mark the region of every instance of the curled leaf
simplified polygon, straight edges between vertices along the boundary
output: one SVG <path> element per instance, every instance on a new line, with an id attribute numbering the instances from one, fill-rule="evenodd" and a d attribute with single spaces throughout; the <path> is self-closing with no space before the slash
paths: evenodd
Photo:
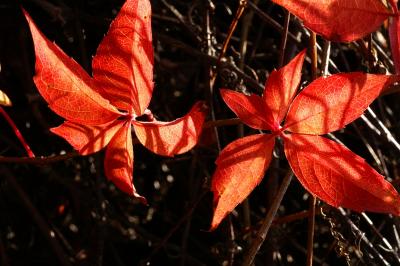
<path id="1" fill-rule="evenodd" d="M 197 102 L 192 108 L 188 114 L 183 117 L 170 122 L 162 122 L 158 121 L 152 122 L 146 122 L 134 121 L 133 124 L 136 135 L 138 139 L 146 148 L 159 155 L 170 156 L 183 153 L 191 149 L 197 142 L 201 132 L 207 109 L 203 102 Z"/>
<path id="2" fill-rule="evenodd" d="M 146 199 L 137 193 L 132 181 L 134 160 L 132 141 L 131 134 L 131 127 L 129 123 L 125 123 L 118 131 L 110 142 L 106 150 L 104 165 L 105 173 L 108 179 L 114 183 L 119 189 L 128 194 L 138 198 L 144 203 L 147 204 Z"/>

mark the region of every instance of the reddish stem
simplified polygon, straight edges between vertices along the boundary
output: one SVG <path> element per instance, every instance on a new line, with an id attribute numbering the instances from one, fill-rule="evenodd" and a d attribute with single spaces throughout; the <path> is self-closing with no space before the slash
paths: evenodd
<path id="1" fill-rule="evenodd" d="M 15 134 L 23 146 L 27 153 L 30 158 L 36 157 L 27 143 L 19 130 L 14 122 L 11 118 L 1 106 L 0 107 L 0 112 L 6 120 L 13 130 Z"/>

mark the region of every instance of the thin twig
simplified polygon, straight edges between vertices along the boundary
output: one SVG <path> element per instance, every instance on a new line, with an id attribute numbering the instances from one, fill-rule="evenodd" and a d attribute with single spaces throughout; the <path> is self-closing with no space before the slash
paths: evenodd
<path id="1" fill-rule="evenodd" d="M 190 205 L 183 216 L 176 222 L 173 228 L 169 230 L 169 231 L 162 239 L 152 251 L 150 255 L 143 261 L 149 262 L 153 256 L 159 252 L 161 248 L 163 248 L 168 241 L 172 236 L 182 225 L 185 222 L 190 218 L 193 212 L 197 206 L 208 192 L 210 192 L 207 190 L 203 190 L 196 200 Z"/>
<path id="2" fill-rule="evenodd" d="M 277 225 L 285 223 L 289 223 L 295 221 L 304 219 L 309 217 L 309 210 L 304 210 L 299 212 L 274 219 L 273 224 L 273 225 Z"/>
<path id="3" fill-rule="evenodd" d="M 43 165 L 55 163 L 77 157 L 82 155 L 76 152 L 71 152 L 61 155 L 48 156 L 30 157 L 10 157 L 0 156 L 0 163 L 17 163 L 28 164 Z M 203 124 L 203 128 L 219 127 L 224 126 L 228 126 L 237 125 L 242 123 L 240 119 L 236 118 L 230 119 L 225 119 L 213 121 L 209 121 Z M 140 143 L 136 140 L 138 139 L 133 139 L 134 144 Z"/>
<path id="4" fill-rule="evenodd" d="M 0 105 L 0 112 L 7 122 L 11 127 L 13 129 L 14 133 L 26 151 L 29 157 L 31 157 L 31 158 L 35 156 L 27 142 L 25 140 L 21 133 L 14 122 L 4 109 Z"/>
<path id="5" fill-rule="evenodd" d="M 306 266 L 312 266 L 313 262 L 313 250 L 314 240 L 315 220 L 316 198 L 314 195 L 310 194 L 309 203 L 309 207 L 308 228 L 307 247 L 307 251 Z M 318 64 L 316 34 L 317 33 L 311 32 L 310 40 L 311 56 L 311 61 L 312 69 L 311 67 L 312 77 L 313 80 L 317 78 L 318 74 Z"/>
<path id="6" fill-rule="evenodd" d="M 253 9 L 257 15 L 259 15 L 261 19 L 262 19 L 274 28 L 279 32 L 283 32 L 283 27 L 271 17 L 260 9 L 257 5 L 256 5 L 250 1 L 248 3 L 249 8 Z M 289 32 L 288 33 L 288 37 L 289 37 L 294 41 L 297 43 L 300 43 L 300 38 L 296 37 L 296 36 Z"/>
<path id="7" fill-rule="evenodd" d="M 237 24 L 245 9 L 247 5 L 247 0 L 239 0 L 239 6 L 234 18 L 228 30 L 228 32 L 227 36 L 224 41 L 221 51 L 218 57 L 216 65 L 217 69 L 221 63 L 223 57 L 224 57 L 228 47 L 229 43 L 234 32 L 236 28 Z M 218 71 L 214 71 L 212 75 L 211 80 L 211 85 L 213 88 L 218 72 Z"/>
<path id="8" fill-rule="evenodd" d="M 247 266 L 251 265 L 254 260 L 256 255 L 262 244 L 265 240 L 274 218 L 278 210 L 282 200 L 291 181 L 294 173 L 290 170 L 289 171 L 284 178 L 282 182 L 275 198 L 267 214 L 250 247 L 244 257 L 243 261 L 242 266 Z"/>
<path id="9" fill-rule="evenodd" d="M 48 226 L 46 221 L 32 203 L 31 199 L 28 196 L 18 183 L 15 178 L 9 170 L 5 167 L 1 167 L 0 172 L 1 176 L 5 178 L 12 188 L 13 188 L 20 199 L 23 205 L 27 210 L 43 235 L 48 242 L 50 247 L 53 251 L 62 266 L 72 266 L 70 259 L 66 254 L 61 246 L 55 237 L 54 231 Z"/>
<path id="10" fill-rule="evenodd" d="M 311 58 L 311 70 L 312 80 L 316 79 L 318 76 L 318 62 L 317 58 L 318 58 L 317 52 L 317 48 L 316 35 L 314 32 L 311 32 L 310 36 Z"/>
<path id="11" fill-rule="evenodd" d="M 309 205 L 308 228 L 307 245 L 307 252 L 306 265 L 308 266 L 312 266 L 313 264 L 313 253 L 315 224 L 316 200 L 317 201 L 315 196 L 311 195 L 310 194 Z"/>
<path id="12" fill-rule="evenodd" d="M 284 65 L 285 59 L 285 53 L 287 41 L 289 27 L 290 17 L 290 13 L 286 11 L 285 12 L 285 16 L 283 32 L 282 36 L 281 43 L 279 51 L 280 51 L 279 63 L 279 67 L 281 67 Z"/>

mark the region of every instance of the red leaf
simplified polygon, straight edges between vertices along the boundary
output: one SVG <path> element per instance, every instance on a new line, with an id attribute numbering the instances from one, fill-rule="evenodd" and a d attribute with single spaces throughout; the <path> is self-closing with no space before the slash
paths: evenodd
<path id="1" fill-rule="evenodd" d="M 263 96 L 263 98 L 266 104 L 272 112 L 273 120 L 278 127 L 284 118 L 288 110 L 289 106 L 293 99 L 298 88 L 301 78 L 301 71 L 305 56 L 307 50 L 304 50 L 291 60 L 291 62 L 284 67 L 272 72 L 268 78 Z"/>
<path id="2" fill-rule="evenodd" d="M 322 77 L 315 80 L 301 92 L 294 100 L 289 110 L 284 127 L 291 132 L 309 134 L 323 134 L 340 129 L 360 116 L 371 103 L 381 92 L 386 87 L 396 81 L 399 77 L 387 75 L 377 75 L 354 72 L 337 74 L 326 78 Z"/>
<path id="3" fill-rule="evenodd" d="M 97 126 L 86 126 L 74 123 L 67 121 L 58 127 L 50 129 L 52 132 L 58 135 L 66 140 L 82 155 L 87 155 L 98 151 L 104 148 L 110 141 L 114 136 L 119 129 L 123 126 L 123 121 L 116 120 L 114 121 L 103 125 Z"/>
<path id="4" fill-rule="evenodd" d="M 389 32 L 390 42 L 393 60 L 395 66 L 396 74 L 400 74 L 400 37 L 399 33 L 400 29 L 400 20 L 398 16 L 391 18 L 391 22 L 389 26 Z"/>
<path id="5" fill-rule="evenodd" d="M 391 6 L 393 10 L 397 15 L 398 12 L 398 8 L 397 6 L 398 0 L 389 0 Z"/>
<path id="6" fill-rule="evenodd" d="M 101 93 L 117 107 L 124 110 L 132 112 L 137 115 L 141 115 L 148 106 L 151 99 L 153 88 L 153 55 L 151 25 L 151 9 L 150 2 L 146 0 L 128 0 L 121 9 L 118 15 L 111 25 L 108 33 L 101 43 L 93 60 L 93 72 L 94 78 L 98 81 L 98 85 L 101 89 Z"/>
<path id="7" fill-rule="evenodd" d="M 249 96 L 245 95 L 245 94 L 226 89 L 220 89 L 221 96 L 225 102 L 234 113 L 246 124 L 250 127 L 257 129 L 273 129 L 273 119 L 269 110 L 260 96 L 253 94 Z M 279 123 L 278 126 L 279 129 Z"/>
<path id="8" fill-rule="evenodd" d="M 65 55 L 63 51 L 53 43 L 48 40 L 37 28 L 27 13 L 24 12 L 31 31 L 35 49 L 36 60 L 34 81 L 41 94 L 48 103 L 51 109 L 59 115 L 70 121 L 87 125 L 97 125 L 106 123 L 115 120 L 120 114 L 117 109 L 95 91 L 94 90 L 94 83 L 90 76 L 72 59 Z"/>
<path id="9" fill-rule="evenodd" d="M 391 184 L 385 180 L 383 176 L 378 173 L 361 158 L 342 145 L 328 139 L 318 136 L 292 134 L 285 136 L 285 153 L 294 172 L 304 187 L 313 194 L 317 196 L 327 203 L 336 207 L 341 206 L 358 211 L 364 211 L 385 212 L 400 215 L 400 198 L 397 192 Z"/>
<path id="10" fill-rule="evenodd" d="M 272 152 L 275 141 L 275 136 L 263 134 L 259 134 L 238 139 L 224 148 L 216 162 L 217 168 L 212 178 L 212 190 L 214 194 L 214 203 L 215 207 L 211 230 L 215 229 L 226 215 L 230 213 L 238 204 L 242 202 L 261 181 L 272 157 Z"/>
<path id="11" fill-rule="evenodd" d="M 272 1 L 282 6 L 301 19 L 306 27 L 328 39 L 334 41 L 349 42 L 360 38 L 376 30 L 392 13 L 384 6 L 380 0 L 327 0 L 323 1 L 319 0 L 274 0 Z"/>
<path id="12" fill-rule="evenodd" d="M 139 198 L 143 203 L 147 204 L 145 198 L 139 195 L 133 185 L 132 179 L 133 171 L 133 150 L 131 134 L 131 128 L 130 123 L 125 123 L 116 134 L 109 144 L 106 150 L 104 166 L 105 168 L 105 173 L 108 179 L 110 179 L 119 189 L 128 194 Z"/>
<path id="13" fill-rule="evenodd" d="M 171 156 L 183 153 L 191 149 L 197 142 L 201 132 L 206 113 L 206 107 L 203 102 L 199 102 L 194 105 L 189 113 L 183 117 L 170 122 L 162 122 L 158 121 L 152 122 L 146 122 L 134 121 L 133 124 L 137 138 L 147 148 L 158 155 Z"/>

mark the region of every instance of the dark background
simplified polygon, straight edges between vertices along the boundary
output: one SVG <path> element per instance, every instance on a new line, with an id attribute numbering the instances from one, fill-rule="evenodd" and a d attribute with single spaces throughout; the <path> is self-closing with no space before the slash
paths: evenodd
<path id="1" fill-rule="evenodd" d="M 263 181 L 250 196 L 247 205 L 240 206 L 213 232 L 208 232 L 212 214 L 212 193 L 208 191 L 218 150 L 213 129 L 205 129 L 200 143 L 191 152 L 171 158 L 158 156 L 135 144 L 134 183 L 139 193 L 147 198 L 150 206 L 145 206 L 116 189 L 105 177 L 103 171 L 103 152 L 84 157 L 74 156 L 72 148 L 63 140 L 50 132 L 49 128 L 57 126 L 64 121 L 51 111 L 38 93 L 32 79 L 34 72 L 34 53 L 30 33 L 20 7 L 27 10 L 42 32 L 91 73 L 91 59 L 97 47 L 123 2 L 118 0 L 30 0 L 22 1 L 0 0 L 0 87 L 12 100 L 14 106 L 4 108 L 17 125 L 37 156 L 65 155 L 73 157 L 48 164 L 5 163 L 0 160 L 0 265 L 239 265 L 271 203 L 283 177 L 289 169 L 280 144 L 276 148 L 274 160 Z M 217 59 L 238 6 L 238 1 L 216 1 L 156 0 L 152 2 L 153 44 L 155 51 L 155 88 L 150 108 L 159 120 L 168 121 L 184 115 L 197 100 L 213 101 L 216 118 L 220 120 L 235 117 L 220 99 L 217 89 L 223 87 L 261 94 L 266 77 L 273 69 L 278 68 L 280 59 L 286 63 L 309 44 L 307 30 L 292 16 L 289 29 L 291 36 L 283 53 L 281 52 L 282 32 L 285 11 L 269 1 L 254 1 L 260 12 L 249 6 L 240 20 L 222 64 L 216 67 Z M 389 265 L 399 265 L 398 252 L 400 244 L 396 236 L 399 220 L 388 215 L 368 214 L 374 225 L 369 224 L 364 216 L 347 210 L 343 213 L 318 202 L 315 232 L 314 265 Z M 255 265 L 305 265 L 306 258 L 308 194 L 294 178 L 278 212 L 278 216 L 255 260 Z M 378 137 L 361 119 L 334 135 L 398 185 L 398 171 L 399 151 L 383 137 Z M 332 44 L 331 58 L 337 68 L 330 67 L 331 74 L 340 71 L 368 71 L 374 73 L 393 72 L 386 28 L 382 26 L 374 36 L 374 58 L 363 47 L 364 41 L 347 44 Z M 394 88 L 389 95 L 380 97 L 372 107 L 394 136 L 399 134 L 399 99 Z M 0 117 L 0 155 L 8 157 L 25 157 L 25 153 L 8 124 Z M 217 128 L 222 147 L 242 135 L 256 132 L 245 126 L 225 126 Z M 218 72 L 214 95 L 210 96 L 210 68 Z M 310 59 L 307 58 L 303 71 L 304 84 L 310 81 Z M 375 161 L 368 149 L 368 145 L 378 154 L 379 160 Z M 390 243 L 392 250 L 382 241 L 384 237 Z M 245 54 L 241 48 L 246 42 L 248 47 Z M 318 39 L 318 43 L 323 47 L 325 41 Z M 247 211 L 251 221 L 245 221 Z"/>

